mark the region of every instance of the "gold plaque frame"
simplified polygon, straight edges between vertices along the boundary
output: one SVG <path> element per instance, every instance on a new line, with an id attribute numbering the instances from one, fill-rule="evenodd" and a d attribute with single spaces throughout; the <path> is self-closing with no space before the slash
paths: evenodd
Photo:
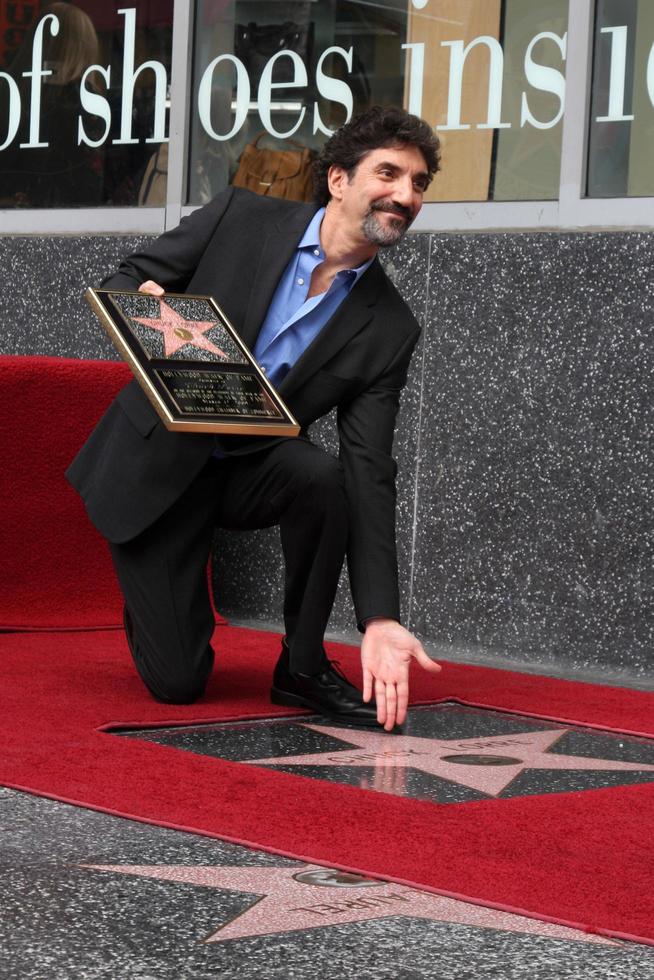
<path id="1" fill-rule="evenodd" d="M 176 431 L 265 436 L 298 436 L 300 426 L 264 374 L 224 313 L 212 297 L 170 293 L 158 297 L 135 291 L 95 289 L 88 287 L 85 296 L 120 354 L 127 361 L 140 385 L 167 428 Z"/>

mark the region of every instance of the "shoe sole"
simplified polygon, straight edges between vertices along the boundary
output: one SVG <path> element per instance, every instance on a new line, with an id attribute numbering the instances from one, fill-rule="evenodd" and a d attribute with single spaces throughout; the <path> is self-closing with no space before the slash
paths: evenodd
<path id="1" fill-rule="evenodd" d="M 359 716 L 326 711 L 323 706 L 297 695 L 271 687 L 270 698 L 272 703 L 280 706 L 305 708 L 330 719 L 364 727 L 381 728 L 375 716 L 368 719 Z"/>

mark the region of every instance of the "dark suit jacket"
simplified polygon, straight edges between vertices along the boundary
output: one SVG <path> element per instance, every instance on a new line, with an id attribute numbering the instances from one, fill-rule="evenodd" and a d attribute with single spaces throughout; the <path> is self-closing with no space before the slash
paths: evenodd
<path id="1" fill-rule="evenodd" d="M 278 389 L 303 429 L 336 406 L 341 460 L 345 476 L 350 522 L 348 566 L 358 622 L 375 615 L 399 618 L 395 533 L 395 462 L 391 454 L 398 399 L 420 329 L 414 317 L 375 259 L 330 320 L 285 377 Z M 133 289 L 149 278 L 171 291 L 213 295 L 252 350 L 277 284 L 316 207 L 266 198 L 230 187 L 144 250 L 129 257 L 105 283 L 106 288 Z M 135 381 L 122 390 L 67 471 L 67 477 L 84 499 L 91 521 L 114 544 L 130 540 L 156 520 L 182 493 L 209 458 L 217 443 L 212 435 L 168 432 Z M 263 438 L 225 437 L 220 446 L 229 453 L 254 452 L 271 441 Z"/>

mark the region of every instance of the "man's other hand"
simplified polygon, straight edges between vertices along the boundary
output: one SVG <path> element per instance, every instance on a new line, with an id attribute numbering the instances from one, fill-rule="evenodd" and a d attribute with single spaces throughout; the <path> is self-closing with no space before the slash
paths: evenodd
<path id="1" fill-rule="evenodd" d="M 369 702 L 374 690 L 377 706 L 377 721 L 389 732 L 396 725 L 402 725 L 406 717 L 409 693 L 409 670 L 411 659 L 415 658 L 425 670 L 436 673 L 441 670 L 440 665 L 430 659 L 418 639 L 396 621 L 388 619 L 374 619 L 367 624 L 361 647 L 363 678 L 363 700 Z"/>
<path id="2" fill-rule="evenodd" d="M 152 280 L 147 280 L 138 287 L 138 291 L 152 295 L 160 298 L 165 292 L 164 288 Z"/>

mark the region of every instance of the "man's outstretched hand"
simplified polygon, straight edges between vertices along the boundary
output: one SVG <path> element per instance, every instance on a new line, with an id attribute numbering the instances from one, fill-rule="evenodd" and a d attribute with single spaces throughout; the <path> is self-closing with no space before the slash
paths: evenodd
<path id="1" fill-rule="evenodd" d="M 377 705 L 377 721 L 388 731 L 404 722 L 407 710 L 409 691 L 409 670 L 411 659 L 415 658 L 423 668 L 433 673 L 439 672 L 442 667 L 429 658 L 420 642 L 396 620 L 378 619 L 368 622 L 362 643 L 361 653 L 363 676 L 363 700 L 369 702 L 374 692 Z"/>

